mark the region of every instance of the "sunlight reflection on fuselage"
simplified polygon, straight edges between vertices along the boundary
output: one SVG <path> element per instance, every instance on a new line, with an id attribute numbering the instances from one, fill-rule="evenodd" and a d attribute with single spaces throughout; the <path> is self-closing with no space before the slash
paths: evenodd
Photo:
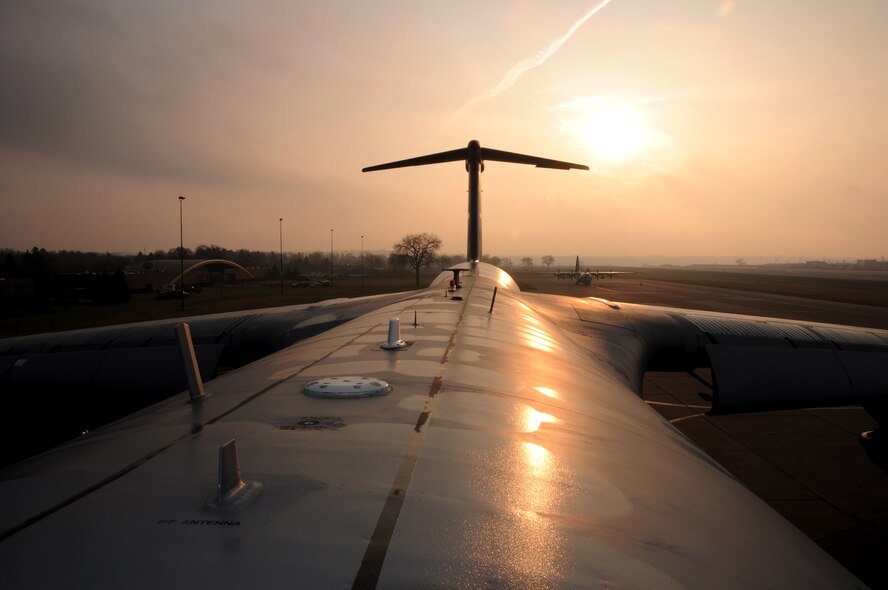
<path id="1" fill-rule="evenodd" d="M 548 397 L 557 399 L 559 396 L 557 391 L 551 388 L 542 386 L 537 386 L 533 388 L 533 389 L 542 394 Z"/>

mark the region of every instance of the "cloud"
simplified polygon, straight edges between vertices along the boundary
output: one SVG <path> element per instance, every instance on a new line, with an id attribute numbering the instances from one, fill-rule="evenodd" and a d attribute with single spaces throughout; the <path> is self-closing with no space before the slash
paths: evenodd
<path id="1" fill-rule="evenodd" d="M 34 0 L 0 13 L 0 68 L 11 83 L 0 84 L 0 147 L 24 153 L 38 154 L 101 171 L 116 172 L 142 180 L 164 178 L 220 184 L 268 182 L 272 174 L 263 158 L 262 129 L 273 126 L 261 109 L 270 70 L 278 68 L 249 22 L 238 21 L 239 15 L 211 10 L 201 4 L 176 6 L 175 11 L 148 3 L 63 2 Z"/>

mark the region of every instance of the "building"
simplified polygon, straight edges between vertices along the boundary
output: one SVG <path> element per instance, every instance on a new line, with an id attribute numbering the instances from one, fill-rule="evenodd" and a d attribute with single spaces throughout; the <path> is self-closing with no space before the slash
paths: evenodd
<path id="1" fill-rule="evenodd" d="M 183 260 L 174 259 L 172 260 L 152 260 L 130 266 L 125 269 L 128 284 L 131 291 L 148 291 L 162 289 L 175 285 L 193 286 L 202 287 L 221 284 L 235 284 L 240 282 L 265 278 L 270 270 L 266 268 L 255 268 L 247 269 L 232 261 L 217 259 L 203 260 L 199 259 Z M 180 276 L 180 269 L 184 265 L 184 282 Z"/>

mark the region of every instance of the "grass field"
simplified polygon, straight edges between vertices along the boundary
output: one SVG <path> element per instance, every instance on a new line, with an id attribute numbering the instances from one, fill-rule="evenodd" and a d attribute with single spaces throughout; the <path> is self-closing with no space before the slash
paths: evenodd
<path id="1" fill-rule="evenodd" d="M 412 276 L 391 277 L 366 277 L 362 286 L 360 278 L 337 279 L 330 287 L 293 288 L 285 283 L 282 295 L 278 284 L 248 284 L 210 287 L 185 299 L 184 312 L 182 308 L 182 300 L 174 299 L 160 300 L 154 293 L 134 293 L 128 303 L 111 305 L 80 304 L 64 307 L 55 307 L 45 311 L 3 318 L 0 322 L 0 338 L 47 332 L 85 328 L 135 322 L 310 303 L 337 298 L 349 298 L 411 290 L 416 287 Z"/>
<path id="2" fill-rule="evenodd" d="M 348 298 L 411 290 L 415 288 L 412 275 L 366 277 L 363 286 L 359 278 L 338 279 L 329 287 L 293 288 L 285 284 L 283 295 L 277 283 L 211 287 L 186 299 L 184 312 L 181 300 L 159 300 L 154 294 L 136 293 L 127 304 L 107 305 L 81 304 L 51 308 L 46 311 L 8 316 L 0 319 L 0 337 L 6 337 L 134 322 L 309 303 L 336 298 Z M 869 273 L 853 271 L 802 272 L 731 268 L 716 270 L 645 268 L 619 268 L 634 274 L 624 276 L 623 281 L 658 281 L 806 298 L 815 300 L 883 307 L 888 308 L 888 273 Z M 547 285 L 557 285 L 552 281 L 542 281 L 538 279 L 551 277 L 552 273 L 516 273 L 514 277 L 522 290 L 548 292 Z M 558 292 L 562 292 L 572 281 L 557 281 Z M 431 280 L 432 274 L 421 278 L 424 287 Z"/>
<path id="3" fill-rule="evenodd" d="M 717 270 L 657 269 L 634 269 L 639 280 L 656 280 L 695 285 L 807 298 L 835 302 L 888 307 L 888 273 L 869 273 L 857 271 L 833 272 L 828 271 L 820 273 L 810 271 L 803 274 L 791 271 L 765 271 L 753 269 L 747 270 L 737 269 Z"/>

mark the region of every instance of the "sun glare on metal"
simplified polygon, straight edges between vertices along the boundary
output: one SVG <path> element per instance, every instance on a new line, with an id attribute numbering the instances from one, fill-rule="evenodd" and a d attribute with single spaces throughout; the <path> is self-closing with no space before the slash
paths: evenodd
<path id="1" fill-rule="evenodd" d="M 538 326 L 542 326 L 542 323 L 538 318 L 533 315 L 529 313 L 524 313 L 526 314 L 522 314 L 522 318 L 526 321 L 534 324 Z"/>
<path id="2" fill-rule="evenodd" d="M 538 392 L 548 397 L 557 399 L 559 396 L 557 391 L 553 389 L 546 387 L 541 386 L 537 386 L 533 388 Z"/>
<path id="3" fill-rule="evenodd" d="M 524 458 L 529 471 L 533 476 L 540 477 L 551 475 L 552 468 L 551 453 L 545 448 L 537 444 L 530 442 L 523 442 Z"/>
<path id="4" fill-rule="evenodd" d="M 538 431 L 543 424 L 553 424 L 558 422 L 558 419 L 550 414 L 537 411 L 532 408 L 527 407 L 524 412 L 522 418 L 522 430 L 525 432 L 530 433 Z"/>
<path id="5" fill-rule="evenodd" d="M 556 343 L 554 339 L 549 334 L 543 330 L 532 326 L 528 326 L 522 331 L 522 335 L 526 344 L 532 348 L 547 352 L 554 350 Z"/>

